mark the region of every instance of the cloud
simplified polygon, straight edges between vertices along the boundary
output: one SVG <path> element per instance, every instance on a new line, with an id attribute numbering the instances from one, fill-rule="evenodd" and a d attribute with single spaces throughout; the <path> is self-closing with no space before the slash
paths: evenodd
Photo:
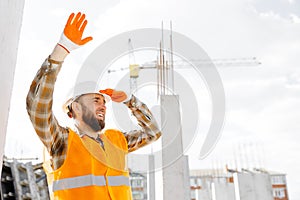
<path id="1" fill-rule="evenodd" d="M 295 23 L 299 24 L 300 22 L 300 17 L 299 16 L 292 13 L 291 12 L 290 17 L 291 21 L 294 23 Z"/>
<path id="2" fill-rule="evenodd" d="M 252 3 L 251 4 L 255 10 L 263 15 L 268 16 L 274 16 L 282 18 L 286 20 L 292 21 L 292 18 L 290 18 L 291 13 L 292 14 L 299 17 L 300 15 L 300 11 L 299 9 L 300 3 L 299 1 L 291 0 L 285 0 L 287 1 L 279 0 L 266 0 L 262 1 L 258 0 L 254 0 L 250 2 Z"/>

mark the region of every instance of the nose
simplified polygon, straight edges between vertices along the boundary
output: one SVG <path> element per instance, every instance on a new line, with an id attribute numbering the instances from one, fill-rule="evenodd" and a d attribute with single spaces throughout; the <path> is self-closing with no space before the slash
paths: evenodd
<path id="1" fill-rule="evenodd" d="M 105 104 L 100 104 L 102 105 L 99 105 L 100 110 L 102 111 L 106 111 L 106 108 Z"/>

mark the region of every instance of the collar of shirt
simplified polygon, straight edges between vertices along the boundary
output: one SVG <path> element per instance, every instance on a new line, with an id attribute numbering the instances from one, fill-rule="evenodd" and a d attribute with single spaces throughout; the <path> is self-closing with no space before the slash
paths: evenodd
<path id="1" fill-rule="evenodd" d="M 96 138 L 93 137 L 88 135 L 89 134 L 82 133 L 82 132 L 77 129 L 79 128 L 75 128 L 75 131 L 81 138 L 86 135 L 88 137 L 94 140 L 99 143 L 104 150 L 105 150 L 104 145 L 104 143 L 100 136 L 100 135 L 104 133 L 102 131 L 98 134 Z"/>

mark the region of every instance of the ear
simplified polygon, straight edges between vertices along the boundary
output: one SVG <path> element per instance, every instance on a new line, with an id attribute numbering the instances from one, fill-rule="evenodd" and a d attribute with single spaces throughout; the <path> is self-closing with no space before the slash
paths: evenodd
<path id="1" fill-rule="evenodd" d="M 82 108 L 80 103 L 74 101 L 71 106 L 72 106 L 72 110 L 75 114 L 75 116 L 73 116 L 73 117 L 81 115 L 82 111 Z"/>

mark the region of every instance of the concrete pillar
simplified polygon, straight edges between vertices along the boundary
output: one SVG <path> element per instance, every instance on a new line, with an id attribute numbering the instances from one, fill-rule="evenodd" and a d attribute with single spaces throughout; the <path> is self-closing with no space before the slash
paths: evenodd
<path id="1" fill-rule="evenodd" d="M 148 199 L 151 200 L 155 200 L 155 162 L 154 155 L 152 154 L 150 155 L 149 156 L 149 168 L 148 172 L 149 171 L 148 175 L 149 179 L 149 192 Z"/>
<path id="2" fill-rule="evenodd" d="M 163 175 L 163 200 L 172 200 L 177 199 L 186 200 L 190 200 L 190 192 L 189 173 L 188 160 L 186 156 L 183 156 L 182 131 L 181 122 L 180 108 L 179 101 L 179 96 L 175 95 L 161 95 L 161 109 L 162 134 L 162 153 Z"/>
<path id="3" fill-rule="evenodd" d="M 0 0 L 0 50 L 0 72 L 1 76 L 0 81 L 0 89 L 1 93 L 0 104 L 0 160 L 0 171 L 1 173 L 3 159 L 5 139 L 7 127 L 9 111 L 11 97 L 13 85 L 14 75 L 16 63 L 19 38 L 23 13 L 24 4 L 24 0 Z M 25 103 L 25 100 L 21 101 Z"/>
<path id="4" fill-rule="evenodd" d="M 267 174 L 245 173 L 235 173 L 234 176 L 234 180 L 235 192 L 236 200 L 273 200 L 272 187 L 270 176 Z"/>
<path id="5" fill-rule="evenodd" d="M 212 185 L 212 192 L 213 200 L 235 200 L 235 194 L 234 185 L 233 183 L 223 182 L 213 182 Z"/>

